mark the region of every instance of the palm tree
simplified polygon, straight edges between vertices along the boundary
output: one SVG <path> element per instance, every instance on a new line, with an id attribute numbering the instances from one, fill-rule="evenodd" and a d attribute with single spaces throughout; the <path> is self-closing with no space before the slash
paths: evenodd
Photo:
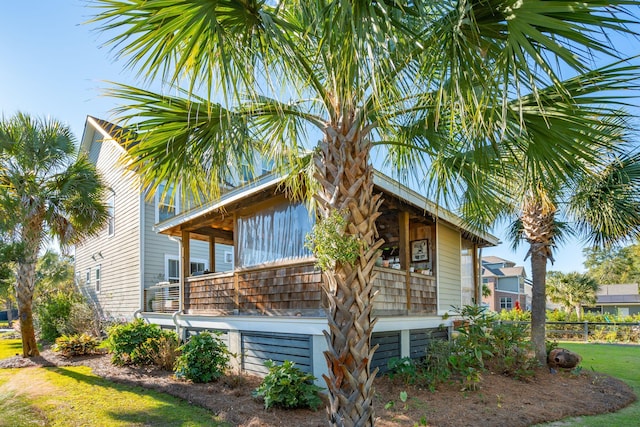
<path id="1" fill-rule="evenodd" d="M 516 218 L 509 227 L 508 236 L 515 250 L 522 241 L 528 243 L 529 247 L 526 257 L 530 258 L 532 281 L 531 337 L 538 362 L 546 363 L 545 327 L 547 294 L 546 289 L 547 265 L 548 261 L 554 262 L 553 251 L 568 235 L 579 235 L 588 244 L 596 246 L 608 246 L 640 235 L 640 152 L 624 152 L 624 146 L 616 147 L 624 141 L 624 136 L 618 133 L 625 129 L 618 120 L 623 116 L 611 117 L 609 135 L 618 139 L 607 149 L 592 147 L 594 157 L 581 169 L 566 169 L 564 179 L 553 180 L 544 172 L 519 168 L 519 162 L 502 162 L 499 173 L 484 170 L 481 175 L 484 185 L 480 192 L 489 192 L 502 202 L 480 212 L 478 208 L 481 196 L 466 192 L 463 207 L 466 218 L 475 224 L 493 224 L 497 218 Z"/>
<path id="2" fill-rule="evenodd" d="M 130 148 L 132 163 L 152 190 L 160 181 L 183 182 L 183 190 L 193 194 L 215 196 L 228 173 L 229 164 L 238 164 L 258 151 L 286 170 L 296 169 L 303 150 L 317 137 L 313 160 L 315 185 L 316 207 L 322 219 L 341 211 L 346 221 L 345 234 L 356 237 L 360 248 L 356 264 L 338 262 L 325 272 L 332 285 L 325 289 L 328 296 L 328 362 L 329 416 L 332 425 L 372 425 L 374 420 L 370 341 L 374 323 L 371 317 L 373 266 L 381 245 L 375 223 L 381 201 L 373 192 L 371 155 L 380 151 L 400 173 L 429 171 L 434 161 L 451 149 L 478 153 L 471 160 L 480 166 L 496 157 L 492 147 L 499 142 L 515 153 L 526 154 L 531 165 L 579 167 L 579 160 L 591 155 L 574 141 L 580 127 L 589 126 L 595 113 L 584 108 L 577 116 L 558 69 L 559 65 L 579 74 L 589 71 L 591 54 L 614 58 L 616 49 L 596 35 L 599 30 L 627 32 L 624 1 L 567 3 L 512 0 L 387 2 L 314 0 L 277 2 L 229 0 L 214 2 L 187 0 L 176 2 L 136 0 L 98 0 L 95 21 L 112 36 L 110 43 L 145 78 L 166 82 L 165 95 L 121 84 L 109 92 L 125 102 L 118 112 L 124 124 L 136 128 L 137 140 Z M 558 147 L 554 151 L 510 136 L 527 134 L 520 118 L 530 113 L 515 99 L 527 95 L 534 101 L 526 105 L 544 119 L 535 126 L 544 127 Z M 614 84 L 636 76 L 636 68 L 616 64 L 585 84 L 587 95 L 604 82 Z M 439 190 L 455 180 L 456 168 L 436 173 L 433 180 Z M 547 87 L 561 101 L 543 111 L 538 88 Z"/>
<path id="3" fill-rule="evenodd" d="M 36 278 L 36 264 L 40 250 L 50 237 L 55 236 L 63 247 L 74 243 L 83 237 L 99 231 L 107 219 L 106 207 L 103 201 L 103 185 L 95 169 L 85 156 L 78 156 L 74 138 L 67 126 L 50 119 L 36 119 L 22 113 L 0 121 L 0 197 L 3 211 L 12 213 L 10 226 L 6 227 L 12 240 L 20 245 L 21 251 L 16 264 L 15 291 L 18 306 L 23 348 L 23 357 L 31 357 L 39 355 L 33 326 L 32 303 Z"/>
<path id="4" fill-rule="evenodd" d="M 598 283 L 594 278 L 587 274 L 575 272 L 565 273 L 550 271 L 548 277 L 548 290 L 549 298 L 552 302 L 561 304 L 568 314 L 574 309 L 576 313 L 577 319 L 581 321 L 583 304 L 592 305 L 596 303 L 596 294 L 599 289 Z"/>

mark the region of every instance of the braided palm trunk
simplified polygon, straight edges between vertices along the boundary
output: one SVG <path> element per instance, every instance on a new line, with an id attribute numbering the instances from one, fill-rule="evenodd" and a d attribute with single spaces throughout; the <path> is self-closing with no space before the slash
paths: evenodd
<path id="1" fill-rule="evenodd" d="M 26 221 L 22 233 L 21 239 L 24 244 L 24 248 L 23 259 L 17 265 L 15 289 L 19 315 L 23 352 L 23 357 L 31 357 L 38 356 L 39 352 L 35 336 L 32 307 L 33 296 L 35 287 L 35 281 L 36 263 L 41 241 L 39 232 L 42 222 L 40 215 L 34 215 Z"/>
<path id="2" fill-rule="evenodd" d="M 534 348 L 536 358 L 540 364 L 546 364 L 547 358 L 545 321 L 546 323 L 546 286 L 547 260 L 553 261 L 552 251 L 554 232 L 554 220 L 556 209 L 553 205 L 544 205 L 541 201 L 531 197 L 523 205 L 521 217 L 525 238 L 530 245 L 528 254 L 531 258 L 532 278 L 532 306 L 531 329 L 531 338 Z"/>
<path id="3" fill-rule="evenodd" d="M 373 394 L 373 381 L 378 370 L 370 373 L 370 364 L 375 348 L 371 348 L 371 336 L 375 321 L 371 315 L 373 295 L 372 287 L 375 277 L 373 267 L 383 241 L 378 238 L 375 222 L 379 215 L 380 195 L 373 196 L 373 169 L 369 162 L 370 142 L 350 123 L 343 124 L 327 131 L 321 149 L 315 160 L 316 170 L 315 176 L 322 188 L 316 196 L 321 214 L 326 217 L 334 210 L 345 212 L 348 226 L 347 234 L 356 236 L 362 244 L 357 262 L 354 266 L 338 263 L 333 271 L 325 271 L 325 289 L 328 299 L 328 321 L 329 331 L 324 331 L 329 346 L 325 354 L 330 372 L 324 378 L 327 384 L 330 404 L 327 410 L 331 426 L 372 426 L 374 422 Z"/>

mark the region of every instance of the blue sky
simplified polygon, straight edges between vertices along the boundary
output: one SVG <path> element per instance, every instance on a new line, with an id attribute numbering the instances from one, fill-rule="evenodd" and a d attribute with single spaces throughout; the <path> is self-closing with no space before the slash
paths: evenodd
<path id="1" fill-rule="evenodd" d="M 82 24 L 90 18 L 92 12 L 83 1 L 21 0 L 2 2 L 0 20 L 0 111 L 5 117 L 21 111 L 40 116 L 50 116 L 68 124 L 78 139 L 82 136 L 86 116 L 90 115 L 109 120 L 111 116 L 110 110 L 116 106 L 116 102 L 101 95 L 101 90 L 108 86 L 106 81 L 125 82 L 131 84 L 139 83 L 132 72 L 125 71 L 123 61 L 117 62 L 109 49 L 101 46 L 107 38 L 95 31 L 94 26 Z M 582 245 L 573 239 L 556 252 L 556 264 L 549 269 L 564 271 L 583 271 Z M 484 249 L 483 255 L 496 255 L 511 260 L 530 269 L 528 263 L 523 263 L 527 245 L 522 245 L 518 252 L 512 252 L 507 243 L 495 248 Z M 621 39 L 618 46 L 628 55 L 640 54 L 640 41 L 628 39 Z M 503 227 L 496 227 L 494 233 L 504 241 Z"/>

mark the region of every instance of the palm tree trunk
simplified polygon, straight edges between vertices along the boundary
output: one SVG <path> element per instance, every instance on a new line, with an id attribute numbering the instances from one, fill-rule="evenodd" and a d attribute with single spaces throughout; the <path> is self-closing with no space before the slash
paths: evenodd
<path id="1" fill-rule="evenodd" d="M 23 357 L 33 357 L 39 355 L 36 339 L 33 319 L 32 304 L 35 285 L 35 275 L 37 258 L 41 242 L 40 233 L 42 226 L 41 216 L 35 215 L 25 221 L 22 232 L 22 241 L 24 245 L 23 260 L 17 264 L 17 275 L 15 284 L 23 349 Z"/>
<path id="2" fill-rule="evenodd" d="M 547 360 L 546 343 L 546 289 L 547 258 L 542 251 L 538 250 L 537 251 L 531 250 L 532 286 L 531 323 L 531 340 L 533 345 L 536 358 L 540 364 L 546 364 Z"/>
<path id="3" fill-rule="evenodd" d="M 356 236 L 362 244 L 358 260 L 354 266 L 344 263 L 337 264 L 334 271 L 325 271 L 325 289 L 328 299 L 328 320 L 329 332 L 325 331 L 328 347 L 325 355 L 328 366 L 328 375 L 323 377 L 327 383 L 329 398 L 328 416 L 331 426 L 372 426 L 374 422 L 373 399 L 374 395 L 373 380 L 378 370 L 370 373 L 370 364 L 375 348 L 371 348 L 371 337 L 375 321 L 371 317 L 373 295 L 372 288 L 375 277 L 373 267 L 383 241 L 378 239 L 375 221 L 379 215 L 380 196 L 373 196 L 373 168 L 368 162 L 370 144 L 360 132 L 351 129 L 358 124 L 344 123 L 340 126 L 328 130 L 321 150 L 316 159 L 316 178 L 322 188 L 316 196 L 321 214 L 326 217 L 334 210 L 345 212 L 348 225 L 347 234 Z"/>
<path id="4" fill-rule="evenodd" d="M 531 246 L 527 255 L 531 257 L 532 279 L 532 295 L 531 338 L 536 358 L 542 366 L 547 363 L 546 339 L 546 286 L 547 260 L 553 261 L 552 249 L 555 229 L 555 215 L 556 209 L 553 203 L 542 193 L 538 192 L 525 196 L 522 207 L 521 217 L 523 230 L 525 238 Z"/>

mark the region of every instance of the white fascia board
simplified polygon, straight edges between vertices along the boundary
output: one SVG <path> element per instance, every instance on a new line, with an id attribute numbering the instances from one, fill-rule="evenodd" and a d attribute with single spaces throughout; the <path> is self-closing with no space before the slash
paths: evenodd
<path id="1" fill-rule="evenodd" d="M 204 328 L 213 329 L 281 333 L 291 333 L 311 335 L 323 335 L 323 331 L 328 329 L 327 317 L 308 317 L 286 316 L 244 316 L 240 315 L 228 316 L 215 316 L 178 314 L 176 318 L 181 327 Z"/>
<path id="2" fill-rule="evenodd" d="M 407 202 L 420 209 L 423 209 L 438 218 L 479 237 L 492 244 L 497 245 L 500 243 L 499 238 L 488 233 L 473 231 L 468 228 L 463 222 L 461 218 L 448 210 L 439 206 L 435 203 L 411 189 L 383 174 L 374 170 L 374 183 L 385 191 Z"/>

